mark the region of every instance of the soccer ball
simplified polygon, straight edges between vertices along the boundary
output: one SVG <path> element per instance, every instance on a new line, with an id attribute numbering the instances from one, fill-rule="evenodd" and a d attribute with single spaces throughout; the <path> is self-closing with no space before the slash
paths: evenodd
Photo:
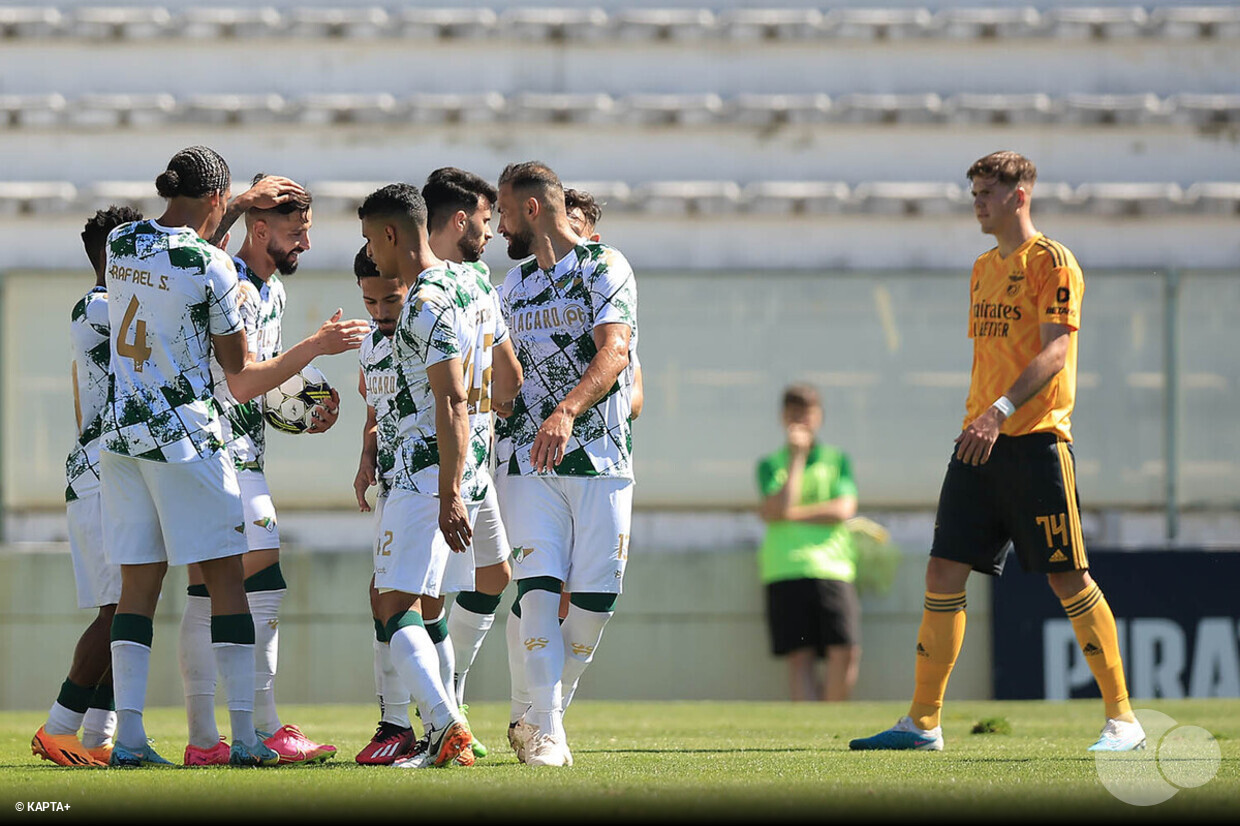
<path id="1" fill-rule="evenodd" d="M 298 373 L 264 395 L 264 416 L 267 422 L 280 431 L 292 434 L 304 433 L 312 424 L 311 414 L 314 408 L 331 397 L 332 389 L 324 374 L 312 365 L 307 365 Z"/>

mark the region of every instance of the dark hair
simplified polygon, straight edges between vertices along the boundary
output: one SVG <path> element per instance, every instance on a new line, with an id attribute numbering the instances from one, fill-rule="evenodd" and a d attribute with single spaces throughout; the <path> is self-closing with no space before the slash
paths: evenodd
<path id="1" fill-rule="evenodd" d="M 1035 165 L 1027 158 L 1013 151 L 1000 151 L 988 155 L 976 161 L 969 169 L 966 177 L 970 180 L 980 177 L 995 177 L 1000 183 L 1011 186 L 1024 183 L 1032 185 L 1036 182 L 1037 174 Z"/>
<path id="2" fill-rule="evenodd" d="M 463 210 L 470 216 L 477 210 L 479 197 L 484 198 L 493 206 L 497 197 L 496 188 L 478 175 L 453 167 L 444 167 L 431 172 L 421 190 L 426 205 L 428 229 L 439 229 L 455 212 Z"/>
<path id="3" fill-rule="evenodd" d="M 581 209 L 583 215 L 592 227 L 601 219 L 601 207 L 590 192 L 578 189 L 565 189 L 564 193 L 566 212 L 575 209 Z"/>
<path id="4" fill-rule="evenodd" d="M 813 386 L 803 383 L 789 385 L 785 390 L 783 396 L 783 407 L 798 406 L 821 408 L 821 402 L 818 392 Z"/>
<path id="5" fill-rule="evenodd" d="M 93 264 L 103 251 L 108 234 L 118 226 L 128 223 L 143 220 L 142 214 L 137 210 L 127 206 L 110 205 L 106 210 L 98 210 L 94 216 L 86 221 L 81 236 L 87 256 Z"/>
<path id="6" fill-rule="evenodd" d="M 295 213 L 304 213 L 309 210 L 312 204 L 312 194 L 307 190 L 302 194 L 294 195 L 284 202 L 269 209 L 260 209 L 254 208 L 249 210 L 249 214 L 272 213 L 287 215 Z M 251 179 L 251 187 L 270 175 L 264 172 L 259 172 Z"/>
<path id="7" fill-rule="evenodd" d="M 514 192 L 534 194 L 544 201 L 563 201 L 564 190 L 559 177 L 546 165 L 537 160 L 507 165 L 499 177 L 499 186 L 509 185 Z"/>
<path id="8" fill-rule="evenodd" d="M 155 182 L 158 194 L 165 198 L 181 197 L 200 198 L 215 192 L 227 192 L 231 182 L 229 166 L 220 155 L 206 146 L 193 146 L 177 152 L 168 163 L 166 170 L 158 176 Z"/>
<path id="9" fill-rule="evenodd" d="M 356 279 L 360 280 L 365 278 L 378 277 L 381 275 L 377 267 L 368 255 L 367 249 L 368 245 L 364 243 L 355 256 L 353 264 L 353 269 Z"/>
<path id="10" fill-rule="evenodd" d="M 363 220 L 369 217 L 402 218 L 417 227 L 425 227 L 427 215 L 426 203 L 417 188 L 407 183 L 392 183 L 384 186 L 368 195 L 358 209 L 358 217 Z"/>

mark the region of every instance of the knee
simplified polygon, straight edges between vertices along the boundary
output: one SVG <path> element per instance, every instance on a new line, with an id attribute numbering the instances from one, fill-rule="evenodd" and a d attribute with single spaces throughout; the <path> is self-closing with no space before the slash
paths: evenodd
<path id="1" fill-rule="evenodd" d="M 964 590 L 970 570 L 969 566 L 956 562 L 935 557 L 931 557 L 927 565 L 925 582 L 927 591 L 934 593 L 957 593 Z"/>

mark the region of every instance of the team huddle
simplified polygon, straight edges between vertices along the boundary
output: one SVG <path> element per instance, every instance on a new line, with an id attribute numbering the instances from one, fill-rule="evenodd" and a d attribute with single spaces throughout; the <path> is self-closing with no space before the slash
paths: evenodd
<path id="1" fill-rule="evenodd" d="M 76 648 L 69 675 L 32 745 L 34 753 L 66 767 L 172 765 L 149 744 L 143 723 L 155 610 L 168 564 L 190 567 L 178 649 L 189 726 L 184 766 L 268 766 L 326 761 L 338 750 L 281 721 L 275 705 L 279 609 L 286 592 L 275 508 L 264 476 L 264 394 L 301 372 L 318 356 L 360 350 L 359 390 L 368 407 L 355 490 L 360 509 L 369 512 L 368 488 L 377 487 L 371 603 L 380 724 L 356 762 L 412 768 L 470 765 L 488 752 L 467 725 L 464 683 L 511 579 L 518 584 L 507 629 L 512 701 L 508 740 L 522 762 L 532 765 L 572 765 L 562 716 L 615 608 L 627 560 L 632 501 L 631 423 L 642 407 L 634 274 L 622 254 L 592 233 L 600 211 L 589 194 L 565 189 L 553 171 L 538 161 L 508 165 L 496 184 L 453 167 L 433 171 L 422 188 L 395 183 L 371 192 L 358 209 L 364 243 L 353 269 L 371 320 L 342 320 L 342 310 L 296 346 L 283 347 L 284 282 L 310 247 L 312 195 L 291 179 L 259 174 L 247 191 L 232 199 L 230 168 L 214 150 L 196 145 L 177 153 L 155 183 L 169 205 L 157 220 L 117 206 L 95 215 L 82 235 L 97 281 L 72 313 L 73 375 L 79 439 L 67 463 L 67 508 L 79 606 L 99 610 Z M 496 290 L 481 259 L 494 210 L 515 266 Z M 334 390 L 311 414 L 307 433 L 324 432 L 337 422 L 340 398 Z M 221 737 L 215 718 L 216 688 L 223 683 L 232 738 Z M 246 236 L 236 256 L 225 253 L 231 226 L 244 215 Z M 420 737 L 409 720 L 411 704 L 421 721 Z"/>

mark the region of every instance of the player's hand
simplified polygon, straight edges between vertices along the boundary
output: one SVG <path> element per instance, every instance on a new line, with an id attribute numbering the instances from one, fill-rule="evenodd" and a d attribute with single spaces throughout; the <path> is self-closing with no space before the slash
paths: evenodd
<path id="1" fill-rule="evenodd" d="M 550 472 L 562 462 L 565 452 L 565 448 L 572 434 L 574 417 L 558 406 L 545 420 L 537 432 L 531 450 L 531 462 L 535 472 Z"/>
<path id="2" fill-rule="evenodd" d="M 787 444 L 791 455 L 807 455 L 814 441 L 814 432 L 807 426 L 798 423 L 794 423 L 787 426 L 786 431 Z"/>
<path id="3" fill-rule="evenodd" d="M 221 240 L 216 245 L 219 249 L 223 251 L 227 251 L 227 247 L 230 239 L 231 234 L 230 232 L 226 232 Z"/>
<path id="4" fill-rule="evenodd" d="M 451 550 L 458 553 L 466 551 L 472 541 L 472 531 L 465 506 L 459 494 L 451 497 L 440 497 L 439 528 Z"/>
<path id="5" fill-rule="evenodd" d="M 377 484 L 377 463 L 375 455 L 364 452 L 361 457 L 357 474 L 354 481 L 354 488 L 360 512 L 369 513 L 371 509 L 366 498 L 368 488 Z"/>
<path id="6" fill-rule="evenodd" d="M 290 179 L 278 176 L 269 176 L 263 178 L 243 193 L 237 196 L 234 202 L 244 209 L 271 209 L 292 199 L 306 194 L 304 187 Z"/>
<path id="7" fill-rule="evenodd" d="M 987 463 L 1005 418 L 999 410 L 993 407 L 988 409 L 968 425 L 955 440 L 957 446 L 956 457 L 967 464 L 976 466 Z"/>
<path id="8" fill-rule="evenodd" d="M 340 398 L 338 392 L 333 388 L 329 399 L 318 405 L 311 411 L 311 424 L 306 433 L 321 433 L 331 428 L 338 421 Z"/>
<path id="9" fill-rule="evenodd" d="M 314 335 L 321 355 L 332 355 L 359 348 L 362 342 L 370 333 L 370 323 L 361 319 L 342 320 L 343 310 L 338 308 L 329 320 L 324 323 Z"/>

